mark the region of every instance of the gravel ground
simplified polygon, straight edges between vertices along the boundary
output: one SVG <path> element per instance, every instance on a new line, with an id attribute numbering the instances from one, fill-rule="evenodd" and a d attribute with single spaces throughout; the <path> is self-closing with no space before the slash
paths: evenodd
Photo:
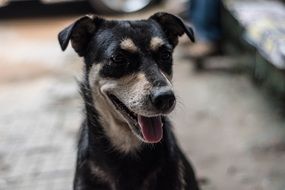
<path id="1" fill-rule="evenodd" d="M 56 40 L 56 33 L 74 18 L 70 18 L 12 21 L 0 22 L 0 58 L 1 62 L 0 67 L 0 134 L 0 189 L 7 190 L 60 190 L 71 189 L 76 150 L 75 145 L 77 132 L 80 124 L 82 107 L 75 78 L 80 78 L 81 61 L 70 48 L 65 54 L 61 52 Z M 261 91 L 253 85 L 245 74 L 231 71 L 230 62 L 239 62 L 233 58 L 218 58 L 211 60 L 209 64 L 216 67 L 197 74 L 193 69 L 193 63 L 187 59 L 183 58 L 182 51 L 185 47 L 178 47 L 175 53 L 174 83 L 178 98 L 178 104 L 175 111 L 171 115 L 178 141 L 194 164 L 204 190 L 285 190 L 285 119 L 281 115 L 278 108 Z M 221 70 L 221 66 L 228 68 Z"/>

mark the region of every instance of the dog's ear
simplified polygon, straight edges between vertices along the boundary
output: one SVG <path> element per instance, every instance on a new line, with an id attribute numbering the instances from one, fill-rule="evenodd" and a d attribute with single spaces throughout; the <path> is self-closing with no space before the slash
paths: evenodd
<path id="1" fill-rule="evenodd" d="M 177 45 L 178 41 L 178 37 L 186 33 L 186 34 L 192 42 L 195 42 L 194 34 L 193 29 L 185 24 L 184 23 L 182 19 L 174 15 L 164 12 L 158 12 L 151 16 L 149 19 L 155 20 L 161 27 L 166 34 L 169 39 L 173 44 L 173 45 Z"/>
<path id="2" fill-rule="evenodd" d="M 61 48 L 64 51 L 67 47 L 70 40 L 73 48 L 78 54 L 80 56 L 84 56 L 85 54 L 86 48 L 90 40 L 90 39 L 94 33 L 98 28 L 100 24 L 103 19 L 98 17 L 94 17 L 84 16 L 77 20 L 73 23 L 64 29 L 58 34 L 58 38 Z"/>

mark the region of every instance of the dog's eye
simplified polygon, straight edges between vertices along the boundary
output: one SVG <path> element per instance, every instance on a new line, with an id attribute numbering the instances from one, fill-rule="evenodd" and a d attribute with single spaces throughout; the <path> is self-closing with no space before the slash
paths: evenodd
<path id="1" fill-rule="evenodd" d="M 169 60 L 171 57 L 171 52 L 169 51 L 162 51 L 160 54 L 160 59 L 163 60 Z"/>
<path id="2" fill-rule="evenodd" d="M 127 62 L 126 61 L 125 57 L 123 56 L 125 55 L 119 54 L 115 54 L 117 55 L 112 55 L 111 60 L 113 62 L 119 64 Z"/>

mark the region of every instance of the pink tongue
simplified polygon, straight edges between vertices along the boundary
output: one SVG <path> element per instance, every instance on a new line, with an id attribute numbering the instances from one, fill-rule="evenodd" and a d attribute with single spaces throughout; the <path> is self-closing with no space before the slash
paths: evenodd
<path id="1" fill-rule="evenodd" d="M 154 117 L 146 117 L 138 115 L 138 121 L 139 125 L 141 128 L 142 133 L 145 140 L 150 143 L 155 143 L 159 142 L 162 138 L 163 134 L 162 126 L 163 126 L 160 116 Z"/>

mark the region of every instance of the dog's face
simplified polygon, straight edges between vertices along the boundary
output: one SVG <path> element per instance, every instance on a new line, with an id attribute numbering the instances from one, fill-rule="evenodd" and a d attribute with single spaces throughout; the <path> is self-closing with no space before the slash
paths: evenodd
<path id="1" fill-rule="evenodd" d="M 146 20 L 132 21 L 111 21 L 96 17 L 92 18 L 88 17 L 84 17 L 78 20 L 59 34 L 59 40 L 63 50 L 66 48 L 70 39 L 73 47 L 77 53 L 85 58 L 85 62 L 88 72 L 86 73 L 93 97 L 100 112 L 104 112 L 115 118 L 121 122 L 127 123 L 130 131 L 141 140 L 148 143 L 155 143 L 160 141 L 163 133 L 162 129 L 163 125 L 161 117 L 171 112 L 175 106 L 175 96 L 173 91 L 171 82 L 172 76 L 172 53 L 178 42 L 178 37 L 185 33 L 193 41 L 193 31 L 188 27 L 176 16 L 166 13 L 157 13 Z"/>

